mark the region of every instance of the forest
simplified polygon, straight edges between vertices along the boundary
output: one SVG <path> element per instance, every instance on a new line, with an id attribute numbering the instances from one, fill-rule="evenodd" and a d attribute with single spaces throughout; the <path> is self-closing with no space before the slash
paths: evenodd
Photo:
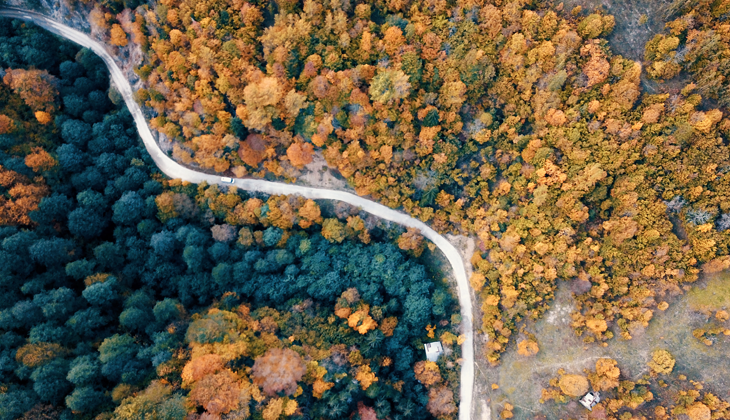
<path id="1" fill-rule="evenodd" d="M 549 310 L 561 281 L 568 281 L 576 306 L 571 316 L 572 328 L 586 345 L 640 337 L 654 316 L 666 310 L 678 295 L 694 292 L 700 276 L 730 269 L 730 166 L 728 167 L 729 0 L 669 0 L 661 10 L 666 27 L 646 44 L 643 59 L 635 61 L 613 53 L 609 42 L 618 22 L 600 6 L 565 10 L 559 2 L 545 0 L 137 0 L 70 1 L 72 9 L 87 12 L 93 29 L 120 55 L 142 52 L 143 60 L 134 68 L 143 85 L 135 97 L 147 112 L 150 125 L 173 143 L 172 158 L 200 171 L 295 182 L 316 158 L 347 180 L 357 193 L 406 212 L 442 233 L 454 233 L 476 238 L 476 250 L 469 260 L 474 274 L 469 279 L 480 305 L 481 336 L 488 337 L 478 350 L 492 366 L 509 347 L 528 355 L 540 352 L 528 329 Z M 329 216 L 317 204 L 286 197 L 257 197 L 162 179 L 141 150 L 115 91 L 106 93 L 104 69 L 89 53 L 29 48 L 9 28 L 0 45 L 4 104 L 0 119 L 4 159 L 3 224 L 32 228 L 38 239 L 63 234 L 23 257 L 46 273 L 41 248 L 58 252 L 52 259 L 58 272 L 76 257 L 93 262 L 93 272 L 82 271 L 78 281 L 102 272 L 113 276 L 125 303 L 136 286 L 157 301 L 174 298 L 191 324 L 264 322 L 254 304 L 271 305 L 273 320 L 297 311 L 310 298 L 312 322 L 319 318 L 384 337 L 379 352 L 387 357 L 398 328 L 414 335 L 422 332 L 452 343 L 458 319 L 451 319 L 445 286 L 432 280 L 427 289 L 391 290 L 383 277 L 377 297 L 355 272 L 331 276 L 333 296 L 316 296 L 307 286 L 308 253 L 328 246 L 329 267 L 348 267 L 342 255 L 391 255 L 375 248 L 387 245 L 409 262 L 426 247 L 416 232 L 378 233 L 362 214 Z M 369 359 L 369 373 L 360 371 L 361 361 L 350 361 L 351 375 L 393 372 L 392 386 L 384 378 L 359 391 L 370 398 L 347 403 L 349 412 L 368 417 L 407 416 L 396 397 L 429 407 L 433 417 L 453 415 L 453 381 L 441 366 L 439 380 L 424 387 L 391 392 L 412 371 L 422 386 L 430 382 L 425 364 L 404 372 Z M 696 418 L 722 418 L 727 409 L 712 392 L 682 387 L 679 375 L 662 395 L 663 411 L 642 412 L 647 389 L 663 389 L 668 381 L 651 376 L 609 389 L 612 397 L 601 406 L 608 417 L 683 415 L 696 407 Z M 278 398 L 258 400 L 248 384 L 257 385 L 250 330 L 216 335 L 223 343 L 245 343 L 250 372 L 237 371 L 254 409 L 287 412 L 293 394 L 277 391 Z M 179 385 L 163 378 L 148 395 L 166 404 L 177 397 L 195 402 L 193 363 Z M 132 269 L 111 274 L 106 256 L 128 253 L 134 246 L 116 237 L 138 236 L 146 261 L 122 264 Z M 312 393 L 296 396 L 297 410 L 319 410 L 313 384 L 336 383 L 330 375 L 318 382 L 308 368 L 300 384 L 312 384 Z M 18 300 L 46 289 L 46 283 L 21 281 L 12 268 L 9 281 Z M 160 263 L 157 234 L 175 235 L 168 249 L 183 251 L 178 263 Z M 700 342 L 725 334 L 725 319 L 693 331 Z M 216 347 L 184 335 L 187 358 Z M 208 236 L 203 246 L 179 230 L 194 222 Z M 274 330 L 282 348 L 296 346 L 283 325 Z M 563 401 L 557 377 L 545 401 Z M 391 308 L 387 302 L 405 295 L 417 300 Z M 253 267 L 245 283 L 235 277 L 241 268 Z M 221 362 L 210 359 L 210 373 L 221 375 Z M 30 324 L 11 324 L 15 335 L 31 329 Z M 105 236 L 105 244 L 71 246 Z M 420 346 L 423 334 L 399 340 Z M 322 396 L 347 395 L 335 385 Z M 611 373 L 621 369 L 604 361 L 600 370 Z M 399 319 L 389 338 L 387 318 Z M 156 278 L 177 279 L 162 289 Z M 29 373 L 19 381 L 28 393 Z"/>
<path id="2" fill-rule="evenodd" d="M 173 156 L 182 163 L 227 174 L 293 181 L 319 155 L 357 191 L 429 223 L 436 231 L 476 236 L 478 248 L 470 260 L 475 272 L 470 281 L 481 302 L 482 332 L 490 338 L 482 353 L 495 366 L 524 321 L 539 319 L 550 306 L 559 279 L 576 279 L 578 308 L 573 315 L 575 331 L 589 342 L 602 342 L 618 336 L 628 340 L 676 295 L 688 291 L 702 270 L 712 272 L 727 268 L 730 219 L 727 136 L 730 124 L 724 111 L 728 52 L 727 1 L 677 0 L 666 11 L 667 29 L 647 43 L 644 63 L 613 54 L 607 41 L 617 22 L 599 8 L 564 10 L 553 2 L 534 0 L 463 0 L 272 2 L 162 0 L 151 5 L 110 1 L 77 4 L 91 9 L 93 24 L 107 32 L 109 44 L 119 49 L 141 48 L 145 58 L 135 71 L 145 82 L 136 99 L 148 109 L 152 126 L 175 142 Z M 661 82 L 672 78 L 675 87 L 651 94 L 642 91 L 642 77 Z"/>
<path id="3" fill-rule="evenodd" d="M 166 178 L 156 168 L 137 135 L 133 121 L 118 92 L 109 87 L 107 68 L 96 55 L 22 21 L 0 18 L 0 294 L 0 420 L 8 419 L 266 419 L 390 419 L 455 418 L 458 402 L 460 323 L 456 302 L 443 275 L 425 263 L 426 242 L 415 232 L 384 224 L 357 209 L 290 196 L 254 196 L 232 187 L 227 189 Z M 447 352 L 436 362 L 426 362 L 422 344 L 439 339 Z"/>

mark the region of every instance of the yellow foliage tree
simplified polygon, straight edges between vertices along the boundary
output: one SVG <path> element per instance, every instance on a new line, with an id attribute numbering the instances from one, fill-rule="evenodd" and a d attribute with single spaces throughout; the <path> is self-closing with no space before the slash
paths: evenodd
<path id="1" fill-rule="evenodd" d="M 573 374 L 567 374 L 560 377 L 559 384 L 561 391 L 565 394 L 569 396 L 575 397 L 582 396 L 587 392 L 589 388 L 589 384 L 587 379 L 585 376 Z"/>
<path id="2" fill-rule="evenodd" d="M 110 33 L 110 40 L 112 44 L 118 46 L 123 47 L 127 45 L 128 41 L 127 34 L 119 24 L 113 24 Z"/>
<path id="3" fill-rule="evenodd" d="M 262 416 L 264 420 L 276 420 L 280 417 L 284 410 L 284 402 L 282 398 L 274 398 L 268 402 L 266 406 L 262 412 Z"/>
<path id="4" fill-rule="evenodd" d="M 518 342 L 518 354 L 528 357 L 534 356 L 539 350 L 538 344 L 534 341 L 529 339 L 525 339 Z"/>
<path id="5" fill-rule="evenodd" d="M 345 225 L 335 218 L 326 218 L 322 223 L 321 235 L 327 240 L 331 242 L 341 243 L 346 237 Z"/>
<path id="6" fill-rule="evenodd" d="M 436 384 L 441 382 L 442 378 L 440 374 L 440 370 L 438 366 L 435 362 L 429 361 L 418 361 L 414 366 L 414 372 L 417 380 L 426 386 L 429 387 Z"/>
<path id="7" fill-rule="evenodd" d="M 667 374 L 671 373 L 675 364 L 675 360 L 671 354 L 668 351 L 660 349 L 653 352 L 652 355 L 652 360 L 648 362 L 648 366 L 650 367 L 652 372 L 656 374 Z"/>
<path id="8" fill-rule="evenodd" d="M 299 218 L 298 223 L 300 227 L 305 229 L 310 227 L 316 223 L 321 223 L 322 219 L 321 215 L 321 211 L 318 205 L 317 205 L 313 200 L 309 199 L 298 209 L 297 214 Z"/>
<path id="9" fill-rule="evenodd" d="M 687 408 L 687 415 L 690 420 L 710 420 L 712 417 L 710 408 L 704 404 L 700 402 L 696 402 Z"/>
<path id="10" fill-rule="evenodd" d="M 373 383 L 379 381 L 375 374 L 371 370 L 370 365 L 359 365 L 355 379 L 360 382 L 361 388 L 366 391 Z"/>
<path id="11" fill-rule="evenodd" d="M 589 375 L 589 378 L 594 389 L 598 391 L 607 390 L 618 387 L 619 383 L 620 370 L 617 366 L 617 362 L 615 360 L 607 358 L 601 358 L 596 361 L 595 367 L 596 369 L 595 374 Z"/>

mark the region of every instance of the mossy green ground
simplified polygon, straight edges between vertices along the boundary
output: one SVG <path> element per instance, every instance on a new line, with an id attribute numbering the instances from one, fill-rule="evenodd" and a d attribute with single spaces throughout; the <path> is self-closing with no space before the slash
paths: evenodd
<path id="1" fill-rule="evenodd" d="M 606 348 L 597 343 L 585 344 L 582 338 L 576 336 L 570 325 L 570 314 L 574 308 L 573 299 L 567 283 L 561 284 L 551 309 L 543 319 L 527 329 L 537 337 L 540 350 L 534 357 L 527 357 L 517 354 L 516 345 L 512 345 L 503 356 L 501 366 L 483 369 L 483 373 L 491 383 L 496 383 L 500 389 L 489 391 L 485 399 L 489 399 L 493 419 L 498 419 L 506 401 L 514 406 L 514 419 L 530 419 L 541 413 L 549 419 L 578 417 L 587 411 L 575 401 L 562 405 L 539 403 L 541 390 L 548 385 L 550 378 L 556 377 L 558 369 L 563 368 L 569 373 L 581 373 L 586 368 L 594 369 L 597 358 L 608 357 L 617 360 L 623 377 L 635 380 L 648 373 L 647 363 L 651 358 L 652 350 L 667 349 L 676 358 L 675 373 L 686 375 L 688 379 L 703 381 L 707 389 L 725 398 L 730 390 L 730 337 L 721 334 L 713 338 L 714 343 L 709 347 L 692 335 L 692 330 L 717 322 L 706 310 L 730 309 L 730 273 L 720 273 L 699 281 L 688 294 L 669 300 L 670 306 L 665 312 L 657 311 L 648 328 L 638 331 L 632 331 L 632 340 L 617 338 L 609 341 Z M 517 342 L 524 337 L 517 337 Z"/>
<path id="2" fill-rule="evenodd" d="M 730 309 L 730 273 L 726 272 L 722 272 L 711 276 L 706 280 L 706 284 L 702 285 L 693 289 L 687 293 L 686 300 L 691 309 L 698 311 L 707 311 L 705 310 L 715 311 L 722 309 L 726 310 Z"/>

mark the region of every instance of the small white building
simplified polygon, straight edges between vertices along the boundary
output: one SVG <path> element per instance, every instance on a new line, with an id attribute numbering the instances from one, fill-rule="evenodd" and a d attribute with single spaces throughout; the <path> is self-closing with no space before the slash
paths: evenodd
<path id="1" fill-rule="evenodd" d="M 442 345 L 439 341 L 435 342 L 427 343 L 424 345 L 426 354 L 427 360 L 434 362 L 436 362 L 441 354 L 444 352 Z"/>
<path id="2" fill-rule="evenodd" d="M 600 396 L 598 392 L 588 392 L 584 397 L 579 400 L 579 401 L 583 406 L 591 411 L 594 406 L 600 402 Z"/>

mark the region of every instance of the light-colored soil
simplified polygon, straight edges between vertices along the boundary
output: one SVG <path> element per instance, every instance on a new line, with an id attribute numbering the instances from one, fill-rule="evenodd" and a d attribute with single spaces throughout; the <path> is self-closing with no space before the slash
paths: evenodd
<path id="1" fill-rule="evenodd" d="M 338 178 L 332 173 L 320 151 L 317 151 L 313 157 L 313 161 L 309 164 L 305 166 L 304 170 L 300 171 L 297 179 L 296 184 L 316 187 L 321 188 L 332 189 L 346 191 L 354 191 L 347 184 L 346 180 Z"/>
<path id="2" fill-rule="evenodd" d="M 581 17 L 596 10 L 601 10 L 606 13 L 614 16 L 616 24 L 613 31 L 608 38 L 612 51 L 632 60 L 643 61 L 644 44 L 649 41 L 655 35 L 663 30 L 666 19 L 666 8 L 673 0 L 563 0 L 564 12 L 569 13 L 575 6 L 581 6 L 583 11 Z M 646 16 L 646 23 L 641 22 L 641 16 Z"/>
<path id="3" fill-rule="evenodd" d="M 676 359 L 675 370 L 691 379 L 703 381 L 707 388 L 723 396 L 730 392 L 730 337 L 722 335 L 715 337 L 713 346 L 704 345 L 692 335 L 692 331 L 706 324 L 709 315 L 693 311 L 691 305 L 701 293 L 693 293 L 677 298 L 665 312 L 657 311 L 647 328 L 632 332 L 633 338 L 629 341 L 618 338 L 609 341 L 607 348 L 597 344 L 585 344 L 582 337 L 577 337 L 570 325 L 570 313 L 576 308 L 567 283 L 561 283 L 551 308 L 542 319 L 527 329 L 537 337 L 540 350 L 536 356 L 530 358 L 518 355 L 514 343 L 503 356 L 501 365 L 495 368 L 476 369 L 476 382 L 479 383 L 483 374 L 499 386 L 498 390 L 486 389 L 493 415 L 497 417 L 507 401 L 514 406 L 515 418 L 524 419 L 532 418 L 539 413 L 549 418 L 580 418 L 586 411 L 576 403 L 559 406 L 539 403 L 542 388 L 547 386 L 550 379 L 556 377 L 558 369 L 564 369 L 569 373 L 582 373 L 584 369 L 593 369 L 597 358 L 608 357 L 617 360 L 623 376 L 636 380 L 649 371 L 647 365 L 653 351 L 659 349 L 668 350 Z M 723 273 L 721 281 L 714 280 L 709 282 L 709 294 L 730 288 L 730 273 Z M 474 364 L 479 366 L 481 358 L 477 356 Z M 701 289 L 706 287 L 703 281 L 697 286 Z M 723 298 L 712 302 L 725 302 Z M 476 397 L 475 404 L 480 404 Z"/>

